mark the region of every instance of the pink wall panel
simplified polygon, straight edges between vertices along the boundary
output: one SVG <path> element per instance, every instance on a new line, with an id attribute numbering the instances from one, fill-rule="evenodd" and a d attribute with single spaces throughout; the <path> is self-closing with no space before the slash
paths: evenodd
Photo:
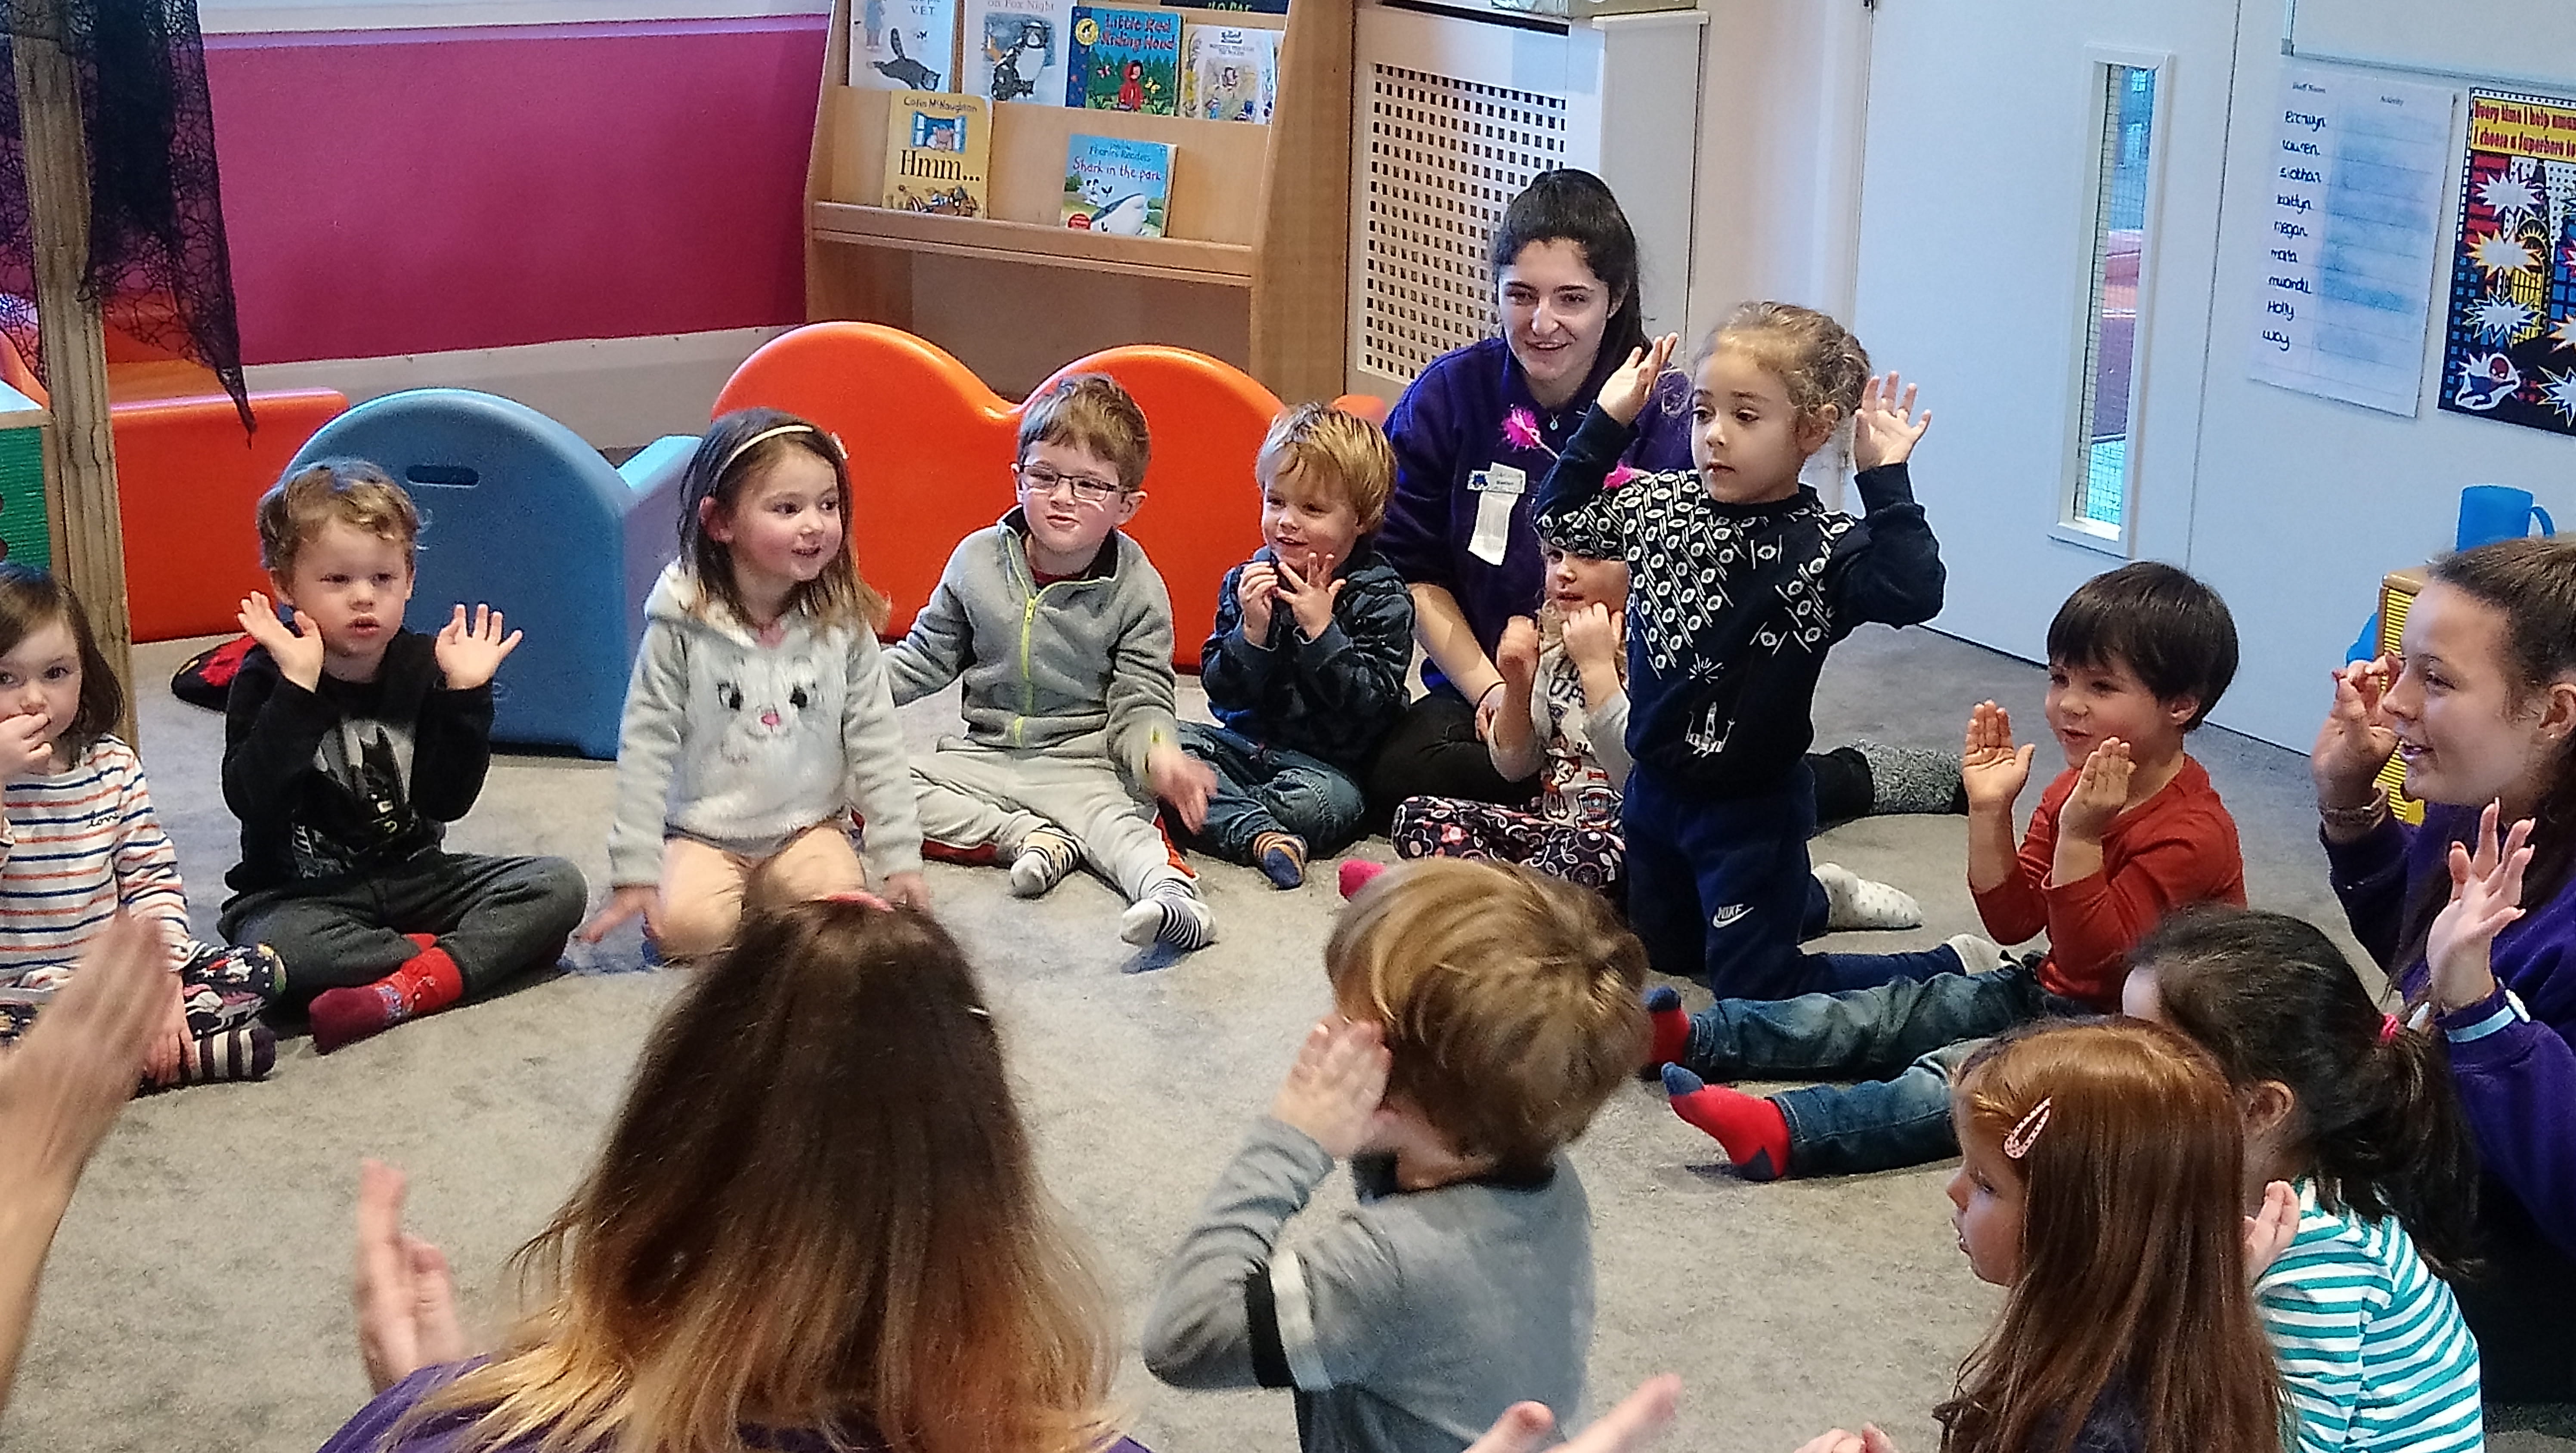
<path id="1" fill-rule="evenodd" d="M 206 51 L 245 356 L 252 363 L 383 355 L 793 323 L 803 319 L 800 213 L 826 19 L 800 18 L 208 37 Z"/>

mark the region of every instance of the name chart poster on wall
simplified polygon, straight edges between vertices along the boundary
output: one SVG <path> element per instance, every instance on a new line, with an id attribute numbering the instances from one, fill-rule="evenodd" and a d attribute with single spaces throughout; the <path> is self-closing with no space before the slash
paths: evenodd
<path id="1" fill-rule="evenodd" d="M 2451 89 L 2320 67 L 2286 66 L 2267 181 L 2272 194 L 2248 373 L 2256 380 L 2411 417 L 2419 412 L 2426 339 L 2443 228 L 2455 94 Z"/>
<path id="2" fill-rule="evenodd" d="M 2576 101 L 2473 89 L 2459 225 L 2455 245 L 2440 407 L 2561 434 L 2576 434 L 2576 223 Z"/>

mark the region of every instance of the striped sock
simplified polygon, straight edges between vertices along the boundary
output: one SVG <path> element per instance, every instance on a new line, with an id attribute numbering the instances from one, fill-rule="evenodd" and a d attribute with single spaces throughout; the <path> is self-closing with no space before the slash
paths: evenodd
<path id="1" fill-rule="evenodd" d="M 1123 941 L 1140 946 L 1158 942 L 1186 951 L 1202 948 L 1215 940 L 1213 917 L 1205 904 L 1187 884 L 1169 883 L 1159 885 L 1129 907 L 1121 916 L 1120 935 Z"/>
<path id="2" fill-rule="evenodd" d="M 274 1032 L 263 1024 L 249 1023 L 192 1040 L 173 1085 L 264 1079 L 273 1067 L 277 1050 Z"/>

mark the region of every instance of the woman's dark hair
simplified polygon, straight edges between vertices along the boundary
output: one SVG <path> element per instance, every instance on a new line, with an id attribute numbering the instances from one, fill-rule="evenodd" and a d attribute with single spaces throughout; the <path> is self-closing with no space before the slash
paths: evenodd
<path id="1" fill-rule="evenodd" d="M 2445 556 L 2431 568 L 2431 579 L 2489 605 L 2505 618 L 2504 668 L 2514 677 L 2511 705 L 2520 710 L 2553 683 L 2576 679 L 2576 541 L 2534 537 L 2501 541 Z M 2552 901 L 2576 875 L 2576 735 L 2559 745 L 2559 760 L 2534 809 L 2533 849 L 2522 904 L 2526 909 Z M 2426 926 L 2447 900 L 2448 882 L 2423 916 Z"/>
<path id="2" fill-rule="evenodd" d="M 70 587 L 48 572 L 22 563 L 0 561 L 0 655 L 15 650 L 27 636 L 53 622 L 63 622 L 73 639 L 83 677 L 73 719 L 60 733 L 57 744 L 65 757 L 75 760 L 112 731 L 124 713 L 125 700 L 122 686 L 100 650 L 82 604 Z"/>
<path id="3" fill-rule="evenodd" d="M 1581 250 L 1585 263 L 1610 291 L 1612 304 L 1594 371 L 1616 366 L 1647 342 L 1641 315 L 1640 255 L 1635 234 L 1609 187 L 1597 176 L 1574 168 L 1541 172 L 1508 205 L 1493 235 L 1490 263 L 1496 281 L 1527 246 L 1555 241 L 1569 241 Z"/>
<path id="4" fill-rule="evenodd" d="M 2212 1053 L 2238 1090 L 2267 1081 L 2285 1085 L 2298 1101 L 2290 1131 L 2306 1156 L 2323 1205 L 2375 1221 L 2393 1213 L 2404 1224 L 2427 1266 L 2456 1279 L 2472 1263 L 2478 1180 L 2474 1141 L 2455 1092 L 2441 1035 L 2393 1026 L 2344 954 L 2313 924 L 2281 914 L 2207 905 L 2170 914 L 2130 953 L 2130 966 L 2153 974 L 2162 1018 Z"/>

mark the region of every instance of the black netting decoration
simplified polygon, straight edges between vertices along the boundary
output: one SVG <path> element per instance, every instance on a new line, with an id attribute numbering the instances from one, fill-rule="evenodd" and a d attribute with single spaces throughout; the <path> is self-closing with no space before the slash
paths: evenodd
<path id="1" fill-rule="evenodd" d="M 43 372 L 34 307 L 33 247 L 24 147 L 11 45 L 21 34 L 44 34 L 49 25 L 74 66 L 88 153 L 92 203 L 89 259 L 83 293 L 99 302 L 112 327 L 156 348 L 184 355 L 212 368 L 236 404 L 246 429 L 251 425 L 221 205 L 215 141 L 195 0 L 0 0 L 0 296 L 0 327 L 41 377 Z"/>

